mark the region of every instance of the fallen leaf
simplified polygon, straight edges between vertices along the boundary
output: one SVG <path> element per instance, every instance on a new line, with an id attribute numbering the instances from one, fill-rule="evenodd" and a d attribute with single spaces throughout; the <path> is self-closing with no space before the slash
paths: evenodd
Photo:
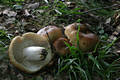
<path id="1" fill-rule="evenodd" d="M 7 15 L 9 17 L 14 17 L 18 14 L 16 12 L 8 10 L 4 10 L 3 13 L 3 15 Z"/>
<path id="2" fill-rule="evenodd" d="M 35 9 L 39 7 L 40 4 L 38 2 L 36 3 L 30 4 L 26 7 L 30 9 Z"/>

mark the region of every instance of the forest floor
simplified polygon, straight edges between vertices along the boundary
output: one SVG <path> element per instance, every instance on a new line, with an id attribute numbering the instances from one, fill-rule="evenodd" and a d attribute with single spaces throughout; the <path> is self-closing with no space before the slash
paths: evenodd
<path id="1" fill-rule="evenodd" d="M 52 1 L 53 0 L 46 1 L 48 0 L 38 1 L 28 1 L 28 0 L 21 2 L 13 1 L 11 0 L 11 2 L 7 3 L 6 2 L 0 3 L 0 80 L 69 80 L 69 76 L 65 73 L 64 72 L 59 75 L 56 76 L 58 64 L 57 66 L 58 61 L 54 61 L 57 62 L 52 65 L 54 66 L 47 67 L 41 71 L 38 72 L 34 74 L 27 74 L 16 68 L 10 63 L 8 54 L 8 50 L 11 40 L 16 36 L 24 34 L 22 33 L 32 32 L 36 33 L 39 30 L 44 27 L 49 25 L 53 25 L 57 26 L 61 28 L 66 26 L 75 22 L 86 24 L 92 32 L 98 35 L 102 45 L 101 49 L 105 50 L 106 45 L 109 45 L 109 50 L 108 48 L 107 53 L 110 56 L 107 61 L 111 63 L 112 63 L 112 61 L 117 59 L 120 58 L 120 8 L 120 1 L 118 0 L 105 0 L 107 1 L 101 0 L 100 1 L 94 0 L 82 0 L 78 2 L 77 0 L 73 1 L 65 1 L 63 0 L 63 2 L 58 0 Z M 120 64 L 119 62 L 117 68 L 112 74 L 112 70 L 109 79 L 99 78 L 93 80 L 120 80 Z M 60 60 L 58 55 L 56 60 Z M 114 43 L 112 41 L 116 40 Z M 120 62 L 120 59 L 118 61 Z M 76 79 L 71 79 L 74 80 Z"/>

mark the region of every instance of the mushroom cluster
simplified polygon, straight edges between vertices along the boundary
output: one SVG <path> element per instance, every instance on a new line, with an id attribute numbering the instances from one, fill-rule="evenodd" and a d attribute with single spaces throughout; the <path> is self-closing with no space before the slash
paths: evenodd
<path id="1" fill-rule="evenodd" d="M 48 26 L 46 27 L 45 27 L 41 29 L 36 33 L 31 33 L 33 32 L 26 33 L 21 36 L 17 36 L 14 38 L 13 39 L 10 44 L 9 48 L 9 52 L 10 62 L 15 66 L 21 70 L 28 73 L 34 73 L 40 70 L 44 67 L 48 65 L 53 58 L 54 54 L 51 48 L 51 44 L 50 44 L 51 42 L 57 51 L 55 51 L 61 54 L 65 54 L 66 53 L 68 49 L 64 43 L 64 42 L 65 41 L 60 38 L 63 38 L 64 39 L 62 33 L 61 29 L 55 26 Z"/>
<path id="2" fill-rule="evenodd" d="M 65 43 L 67 43 L 74 46 L 77 46 L 77 32 L 79 35 L 79 46 L 82 51 L 88 51 L 92 50 L 94 46 L 95 46 L 98 41 L 98 37 L 94 34 L 89 31 L 89 30 L 85 25 L 77 23 L 73 23 L 65 27 L 64 35 L 66 35 L 66 37 L 63 36 L 62 29 L 55 26 L 48 26 L 41 29 L 36 33 L 31 33 L 33 32 L 26 33 L 21 36 L 16 36 L 11 42 L 9 48 L 9 52 L 10 62 L 15 66 L 21 70 L 26 72 L 29 73 L 34 73 L 40 70 L 44 67 L 48 65 L 53 58 L 54 56 L 54 51 L 53 53 L 52 48 L 54 48 L 59 55 L 67 55 L 65 54 L 70 53 L 69 49 L 66 45 Z M 78 32 L 79 26 L 80 28 L 79 34 Z M 53 47 L 51 47 L 52 45 Z"/>
<path id="3" fill-rule="evenodd" d="M 52 45 L 55 49 L 58 54 L 60 55 L 64 55 L 69 52 L 69 50 L 67 46 L 66 47 L 65 42 L 68 42 L 69 43 L 68 39 L 64 37 L 62 32 L 61 28 L 59 28 L 55 26 L 49 26 L 45 27 L 39 30 L 37 33 L 38 34 L 46 39 L 47 41 L 50 40 L 50 43 L 54 44 Z M 46 34 L 46 32 L 47 32 L 47 33 Z"/>

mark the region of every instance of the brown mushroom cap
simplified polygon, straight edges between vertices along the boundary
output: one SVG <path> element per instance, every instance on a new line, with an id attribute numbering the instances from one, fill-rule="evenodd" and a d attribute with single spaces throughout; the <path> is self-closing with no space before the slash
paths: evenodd
<path id="1" fill-rule="evenodd" d="M 98 42 L 98 38 L 95 34 L 91 33 L 86 34 L 82 33 L 81 34 L 80 36 L 79 34 L 79 48 L 83 51 L 89 51 L 93 49 L 97 43 Z"/>
<path id="2" fill-rule="evenodd" d="M 83 24 L 78 23 L 74 23 L 72 24 L 71 24 L 65 27 L 65 34 L 68 38 L 69 39 L 70 38 L 69 35 L 71 36 L 71 32 L 76 31 L 77 33 L 79 26 L 80 28 L 80 32 L 86 33 L 89 29 Z"/>
<path id="3" fill-rule="evenodd" d="M 65 42 L 69 44 L 70 44 L 68 40 L 65 38 L 61 37 L 59 38 L 55 41 L 53 45 L 54 45 L 55 48 L 57 53 L 60 55 L 67 55 L 65 54 L 69 53 L 69 49 L 66 45 Z"/>
<path id="4" fill-rule="evenodd" d="M 63 36 L 62 33 L 61 29 L 55 26 L 49 26 L 45 27 L 41 29 L 36 33 L 39 34 L 39 35 L 45 37 L 48 41 L 48 36 L 49 34 L 49 37 L 51 41 L 52 42 L 53 42 L 58 39 L 58 38 Z M 48 33 L 48 35 L 46 34 Z"/>
<path id="5" fill-rule="evenodd" d="M 98 37 L 94 34 L 90 32 L 88 28 L 83 24 L 83 25 L 78 23 L 74 23 L 69 25 L 65 28 L 65 34 L 68 38 L 72 44 L 72 45 L 77 46 L 77 36 L 78 28 L 80 25 L 79 39 L 79 46 L 82 51 L 87 51 L 92 50 L 95 45 L 96 45 L 98 41 Z"/>
<path id="6" fill-rule="evenodd" d="M 36 72 L 41 69 L 49 63 L 53 57 L 53 55 L 50 48 L 49 43 L 47 41 L 46 42 L 44 38 L 40 36 L 35 33 L 26 33 L 21 36 L 17 36 L 14 38 L 13 39 L 10 44 L 9 49 L 9 54 L 10 62 L 15 66 L 21 70 L 26 72 L 28 73 L 32 73 Z"/>

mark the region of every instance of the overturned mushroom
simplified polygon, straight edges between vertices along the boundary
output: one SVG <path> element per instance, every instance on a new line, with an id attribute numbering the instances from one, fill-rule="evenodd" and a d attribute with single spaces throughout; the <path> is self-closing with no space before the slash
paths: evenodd
<path id="1" fill-rule="evenodd" d="M 45 27 L 39 30 L 37 33 L 38 34 L 41 36 L 42 36 L 48 40 L 48 38 L 50 38 L 50 39 L 52 43 L 60 37 L 62 37 L 62 33 L 61 29 L 55 26 L 48 26 L 46 27 Z M 49 35 L 46 34 L 47 32 L 48 34 Z M 49 36 L 49 37 L 48 37 L 48 36 Z"/>
<path id="2" fill-rule="evenodd" d="M 65 54 L 69 53 L 69 49 L 66 45 L 65 42 L 71 45 L 68 40 L 69 39 L 63 38 L 65 37 L 61 37 L 57 39 L 54 43 L 55 44 L 53 44 L 55 48 L 57 53 L 60 55 L 67 55 Z"/>
<path id="3" fill-rule="evenodd" d="M 91 33 L 87 27 L 83 24 L 75 23 L 68 25 L 65 29 L 65 34 L 68 38 L 72 44 L 72 45 L 77 46 L 77 33 L 80 35 L 79 36 L 79 46 L 82 51 L 89 51 L 93 49 L 97 43 L 98 42 L 98 38 L 95 34 Z M 79 34 L 78 32 L 78 28 L 79 26 L 80 27 L 80 31 Z"/>
<path id="4" fill-rule="evenodd" d="M 52 53 L 48 42 L 42 37 L 34 33 L 26 33 L 21 36 L 16 36 L 11 42 L 9 48 L 9 54 L 10 62 L 15 66 L 21 70 L 26 72 L 29 73 L 33 73 L 38 71 L 44 67 L 51 61 L 53 57 L 53 53 Z"/>

